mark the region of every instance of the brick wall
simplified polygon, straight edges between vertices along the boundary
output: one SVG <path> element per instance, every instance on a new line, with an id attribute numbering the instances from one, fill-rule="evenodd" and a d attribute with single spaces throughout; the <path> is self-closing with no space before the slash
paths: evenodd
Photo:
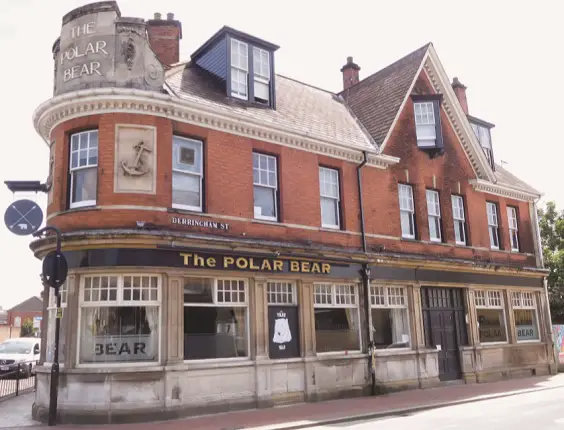
<path id="1" fill-rule="evenodd" d="M 48 214 L 65 211 L 67 204 L 68 144 L 71 132 L 99 127 L 98 206 L 133 205 L 172 208 L 171 178 L 173 133 L 204 140 L 205 210 L 216 220 L 230 223 L 230 230 L 219 234 L 305 243 L 310 240 L 316 243 L 360 249 L 361 243 L 357 185 L 355 164 L 299 150 L 150 116 L 118 113 L 70 120 L 57 126 L 52 135 L 56 142 L 53 202 L 48 208 Z M 432 160 L 416 147 L 413 108 L 409 100 L 402 113 L 397 126 L 386 149 L 386 153 L 401 157 L 401 164 L 387 170 L 366 167 L 362 169 L 366 230 L 368 234 L 389 236 L 393 238 L 374 237 L 367 240 L 370 246 L 382 246 L 389 251 L 429 254 L 472 259 L 475 255 L 501 262 L 514 262 L 534 266 L 534 257 L 513 253 L 489 251 L 489 243 L 485 203 L 486 199 L 499 202 L 501 239 L 504 249 L 509 249 L 506 210 L 507 203 L 517 206 L 520 218 L 520 238 L 523 252 L 534 253 L 528 204 L 474 192 L 467 181 L 475 175 L 444 113 L 442 119 L 446 154 Z M 157 191 L 155 195 L 113 193 L 115 124 L 138 124 L 155 126 L 157 130 Z M 171 212 L 164 211 L 126 210 L 82 210 L 67 211 L 48 220 L 65 231 L 111 227 L 134 228 L 136 221 L 152 222 L 160 226 L 193 232 L 210 230 L 170 225 Z M 425 188 L 433 186 L 433 174 L 436 179 L 436 187 L 440 193 L 446 244 L 429 244 L 419 241 L 397 240 L 401 236 L 397 187 L 398 181 L 407 182 L 406 168 L 409 172 L 409 181 L 414 187 L 419 240 L 429 241 Z M 253 197 L 252 154 L 253 150 L 277 156 L 279 161 L 280 223 L 271 223 L 253 220 Z M 319 164 L 340 170 L 343 220 L 343 231 L 334 232 L 321 229 L 318 170 Z M 466 201 L 471 247 L 455 247 L 450 194 L 458 190 L 458 181 Z M 426 82 L 420 81 L 417 86 L 425 88 Z M 239 218 L 220 220 L 221 216 Z"/>
<path id="2" fill-rule="evenodd" d="M 169 65 L 179 62 L 179 42 L 181 34 L 180 22 L 173 20 L 149 20 L 147 23 L 147 32 L 150 45 L 162 64 Z"/>

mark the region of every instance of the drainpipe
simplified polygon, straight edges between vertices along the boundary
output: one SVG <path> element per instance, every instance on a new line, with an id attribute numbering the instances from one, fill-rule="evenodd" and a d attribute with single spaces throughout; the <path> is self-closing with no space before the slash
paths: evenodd
<path id="1" fill-rule="evenodd" d="M 365 316 L 368 344 L 367 353 L 368 351 L 368 366 L 371 377 L 371 394 L 372 396 L 376 394 L 376 385 L 375 372 L 373 360 L 373 353 L 374 345 L 372 339 L 372 333 L 370 323 L 370 269 L 368 263 L 363 263 L 362 268 L 362 273 L 363 287 L 365 294 Z M 367 252 L 367 246 L 364 217 L 363 202 L 362 179 L 361 170 L 366 164 L 368 160 L 368 156 L 366 151 L 363 151 L 363 160 L 357 167 L 357 179 L 359 198 L 359 206 L 361 230 L 362 248 L 365 255 Z"/>

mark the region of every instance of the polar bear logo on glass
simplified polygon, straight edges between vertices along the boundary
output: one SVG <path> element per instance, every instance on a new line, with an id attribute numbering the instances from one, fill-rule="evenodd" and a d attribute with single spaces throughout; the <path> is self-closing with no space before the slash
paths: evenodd
<path id="1" fill-rule="evenodd" d="M 287 343 L 291 341 L 292 337 L 289 325 L 287 318 L 277 318 L 275 321 L 275 326 L 274 331 L 273 342 L 279 344 Z"/>

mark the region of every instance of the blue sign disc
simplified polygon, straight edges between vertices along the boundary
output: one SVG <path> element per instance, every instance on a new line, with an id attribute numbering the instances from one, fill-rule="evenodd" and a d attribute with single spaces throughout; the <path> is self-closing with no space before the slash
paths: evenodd
<path id="1" fill-rule="evenodd" d="M 24 236 L 33 234 L 40 228 L 43 221 L 43 212 L 37 203 L 26 199 L 18 200 L 10 204 L 5 213 L 4 220 L 7 227 L 11 232 L 17 235 Z"/>

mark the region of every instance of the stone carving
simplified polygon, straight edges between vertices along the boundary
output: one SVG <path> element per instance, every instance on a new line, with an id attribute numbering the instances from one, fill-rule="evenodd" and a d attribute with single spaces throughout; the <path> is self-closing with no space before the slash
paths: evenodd
<path id="1" fill-rule="evenodd" d="M 142 176 L 149 172 L 149 168 L 143 159 L 144 152 L 152 153 L 152 149 L 148 147 L 144 141 L 141 141 L 133 147 L 136 152 L 135 158 L 132 165 L 128 165 L 126 160 L 121 161 L 121 165 L 123 169 L 125 174 L 132 176 Z"/>
<path id="2" fill-rule="evenodd" d="M 114 193 L 130 193 L 155 194 L 156 190 L 156 175 L 157 171 L 156 158 L 158 150 L 156 143 L 156 129 L 152 126 L 148 126 L 128 124 L 118 124 L 116 127 L 116 134 L 114 162 Z"/>
<path id="3" fill-rule="evenodd" d="M 132 70 L 133 66 L 133 62 L 135 57 L 136 52 L 135 43 L 132 38 L 129 38 L 128 41 L 123 43 L 122 49 L 126 64 L 128 70 Z"/>

